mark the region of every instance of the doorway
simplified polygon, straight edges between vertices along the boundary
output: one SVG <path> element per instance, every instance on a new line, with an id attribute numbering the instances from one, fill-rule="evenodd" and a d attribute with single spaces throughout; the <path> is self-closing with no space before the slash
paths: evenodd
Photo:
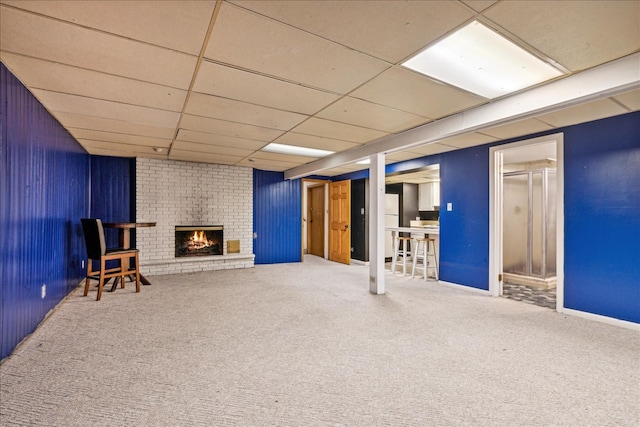
<path id="1" fill-rule="evenodd" d="M 504 296 L 514 299 L 552 308 L 559 312 L 563 309 L 564 210 L 563 201 L 563 134 L 554 135 L 522 141 L 490 148 L 490 220 L 489 291 L 492 296 Z"/>
<path id="2" fill-rule="evenodd" d="M 307 253 L 315 256 L 324 257 L 324 234 L 325 210 L 324 206 L 325 198 L 325 193 L 323 185 L 308 187 L 307 192 Z"/>
<path id="3" fill-rule="evenodd" d="M 302 179 L 302 233 L 301 237 L 302 259 L 304 261 L 304 254 L 318 256 L 328 260 L 328 187 L 329 181 L 310 179 Z"/>

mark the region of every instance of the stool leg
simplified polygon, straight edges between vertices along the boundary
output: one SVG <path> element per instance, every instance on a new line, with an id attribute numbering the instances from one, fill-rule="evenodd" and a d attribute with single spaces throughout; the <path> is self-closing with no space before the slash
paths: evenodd
<path id="1" fill-rule="evenodd" d="M 398 256 L 399 250 L 399 240 L 396 238 L 394 238 L 394 248 L 392 262 L 391 269 L 391 271 L 394 275 L 396 272 L 396 261 Z"/>
<path id="2" fill-rule="evenodd" d="M 414 246 L 414 253 L 412 259 L 412 270 L 411 277 L 414 278 L 415 276 L 416 265 L 419 257 L 420 242 L 418 240 Z"/>
<path id="3" fill-rule="evenodd" d="M 406 264 L 408 253 L 409 253 L 407 247 L 407 241 L 405 240 L 403 240 L 403 276 L 407 275 L 406 274 Z"/>

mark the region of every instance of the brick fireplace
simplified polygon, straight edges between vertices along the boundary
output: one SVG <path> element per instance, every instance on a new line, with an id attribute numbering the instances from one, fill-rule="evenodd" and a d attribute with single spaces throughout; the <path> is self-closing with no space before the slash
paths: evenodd
<path id="1" fill-rule="evenodd" d="M 247 268 L 254 266 L 253 244 L 253 172 L 251 168 L 223 165 L 144 158 L 136 158 L 136 220 L 141 221 L 153 221 L 157 223 L 156 228 L 136 229 L 136 244 L 140 252 L 140 266 L 145 275 L 182 273 L 223 269 Z M 216 254 L 209 253 L 204 256 L 193 255 L 176 257 L 176 227 L 186 225 L 222 226 L 223 233 L 220 237 L 204 236 L 208 241 L 215 241 Z M 239 253 L 227 253 L 228 241 L 239 242 Z M 193 248 L 205 245 L 200 243 L 193 243 Z M 199 230 L 208 232 L 213 230 Z"/>

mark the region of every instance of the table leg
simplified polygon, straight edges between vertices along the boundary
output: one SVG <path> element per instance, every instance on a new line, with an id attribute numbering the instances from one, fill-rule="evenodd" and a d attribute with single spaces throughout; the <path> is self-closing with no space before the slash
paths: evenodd
<path id="1" fill-rule="evenodd" d="M 120 246 L 124 249 L 129 249 L 131 244 L 130 237 L 130 229 L 128 228 L 123 228 L 119 229 L 121 230 L 119 242 Z"/>

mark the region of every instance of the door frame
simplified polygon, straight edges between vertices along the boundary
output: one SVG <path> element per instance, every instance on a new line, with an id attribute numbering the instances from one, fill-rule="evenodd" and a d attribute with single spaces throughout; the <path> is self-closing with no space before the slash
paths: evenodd
<path id="1" fill-rule="evenodd" d="M 491 147 L 489 151 L 490 198 L 489 215 L 489 294 L 493 296 L 500 296 L 503 292 L 503 204 L 503 189 L 502 184 L 503 162 L 503 153 L 508 150 L 542 143 L 555 142 L 556 146 L 556 231 L 556 312 L 562 312 L 564 308 L 564 136 L 562 132 L 541 137 L 523 140 L 507 144 Z"/>
<path id="2" fill-rule="evenodd" d="M 328 259 L 328 186 L 330 181 L 326 180 L 303 178 L 301 188 L 302 193 L 301 220 L 301 260 L 304 261 L 305 251 L 305 243 L 308 230 L 307 229 L 307 225 L 306 215 L 307 217 L 308 190 L 310 187 L 323 186 L 324 190 L 324 203 L 325 217 L 323 230 L 324 242 L 324 259 Z"/>

